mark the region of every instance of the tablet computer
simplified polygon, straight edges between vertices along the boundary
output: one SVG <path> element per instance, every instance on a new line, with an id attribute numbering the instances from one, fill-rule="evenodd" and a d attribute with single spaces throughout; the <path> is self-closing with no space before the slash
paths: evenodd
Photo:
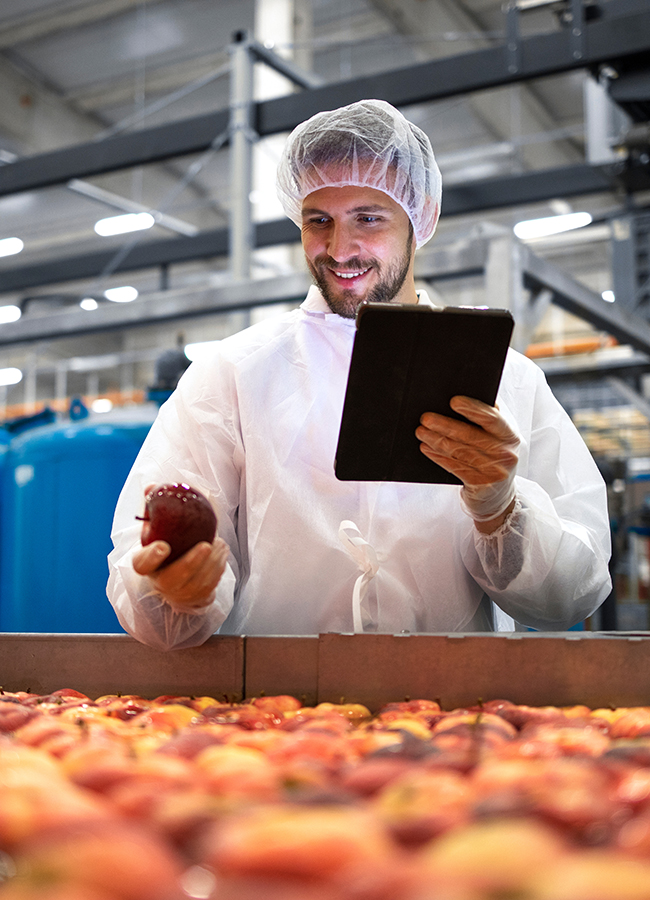
<path id="1" fill-rule="evenodd" d="M 417 304 L 363 303 L 359 310 L 335 462 L 336 478 L 343 480 L 460 484 L 459 479 L 429 459 L 420 451 L 415 432 L 422 414 L 429 411 L 461 419 L 448 405 L 454 395 L 471 396 L 493 406 L 495 401 L 514 323 L 508 310 L 454 307 L 438 308 Z"/>

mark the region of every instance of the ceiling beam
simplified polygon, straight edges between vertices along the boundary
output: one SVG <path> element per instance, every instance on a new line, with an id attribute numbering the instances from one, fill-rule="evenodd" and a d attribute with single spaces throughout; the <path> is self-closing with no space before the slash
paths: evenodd
<path id="1" fill-rule="evenodd" d="M 645 353 L 635 351 L 629 356 L 612 355 L 610 348 L 590 353 L 536 359 L 536 362 L 542 369 L 548 382 L 552 385 L 564 383 L 602 379 L 605 374 L 621 378 L 637 378 L 650 371 L 650 357 Z M 621 350 L 619 346 L 613 350 Z"/>
<path id="2" fill-rule="evenodd" d="M 193 292 L 186 288 L 152 293 L 129 304 L 104 303 L 91 312 L 82 310 L 78 307 L 42 316 L 25 316 L 16 322 L 0 325 L 0 347 L 22 343 L 76 336 L 104 331 L 170 322 L 192 317 L 252 308 L 264 304 L 295 301 L 302 302 L 311 283 L 308 273 L 296 273 L 291 275 L 267 279 L 248 280 L 219 287 L 202 288 Z"/>
<path id="3" fill-rule="evenodd" d="M 612 191 L 631 180 L 624 166 L 592 166 L 588 164 L 577 164 L 559 168 L 528 172 L 454 185 L 443 191 L 441 215 L 448 216 L 466 214 L 472 212 L 526 205 L 556 198 L 564 198 Z M 650 173 L 646 185 L 650 188 Z M 634 179 L 641 178 L 635 171 Z M 635 190 L 640 189 L 635 179 Z"/>
<path id="4" fill-rule="evenodd" d="M 121 248 L 67 257 L 60 256 L 49 260 L 0 270 L 0 294 L 24 290 L 40 286 L 98 277 L 109 268 L 112 273 L 132 271 L 228 255 L 229 237 L 227 228 L 202 231 L 197 236 L 134 242 L 132 248 L 113 269 L 109 267 Z M 607 168 L 589 166 L 585 164 L 544 171 L 472 182 L 447 188 L 443 193 L 442 216 L 452 216 L 511 206 L 520 206 L 557 198 L 607 192 L 615 189 L 622 175 Z M 255 246 L 259 248 L 297 242 L 300 238 L 299 231 L 291 221 L 284 219 L 256 224 L 255 229 Z M 650 188 L 650 173 L 645 172 L 646 187 Z"/>
<path id="5" fill-rule="evenodd" d="M 121 247 L 75 256 L 57 258 L 12 269 L 0 270 L 0 293 L 20 291 L 35 287 L 91 278 L 99 278 L 104 271 L 110 269 L 111 273 L 134 271 L 196 260 L 228 256 L 229 234 L 227 229 L 204 230 L 194 237 L 183 237 L 133 243 L 132 250 L 113 268 L 111 263 L 117 255 L 122 253 Z M 289 219 L 257 224 L 255 230 L 255 246 L 261 247 L 298 241 L 300 236 L 297 228 Z"/>
<path id="6" fill-rule="evenodd" d="M 19 321 L 0 326 L 0 345 L 35 341 L 141 325 L 147 325 L 191 317 L 250 308 L 263 304 L 303 300 L 312 280 L 307 272 L 299 272 L 292 275 L 227 284 L 220 287 L 186 287 L 152 293 L 131 304 L 102 303 L 97 310 L 86 312 L 74 307 L 35 317 L 23 316 Z M 429 246 L 416 257 L 416 277 L 426 280 L 445 280 L 483 273 L 487 256 L 487 240 L 479 238 L 470 243 L 462 242 Z M 298 233 L 292 222 L 285 221 L 295 239 Z"/>
<path id="7" fill-rule="evenodd" d="M 650 323 L 639 315 L 625 310 L 620 304 L 607 302 L 597 293 L 591 290 L 551 263 L 535 254 L 529 248 L 523 247 L 522 265 L 524 276 L 524 286 L 535 291 L 548 288 L 552 293 L 552 303 L 590 323 L 597 329 L 611 334 L 624 344 L 628 344 L 646 354 L 650 353 Z"/>
<path id="8" fill-rule="evenodd" d="M 168 290 L 147 295 L 130 304 L 104 304 L 90 313 L 77 307 L 43 316 L 25 316 L 15 322 L 0 326 L 0 347 L 9 345 L 167 322 L 280 302 L 301 302 L 312 280 L 306 271 L 286 276 L 230 283 L 219 287 Z M 522 274 L 524 286 L 534 291 L 551 290 L 554 303 L 645 354 L 650 353 L 650 323 L 637 314 L 626 312 L 617 304 L 607 303 L 596 293 L 522 245 Z M 419 261 L 416 272 L 417 276 L 432 281 L 457 277 L 484 270 L 486 258 L 485 242 L 478 241 L 466 246 L 430 248 Z"/>
<path id="9" fill-rule="evenodd" d="M 256 103 L 255 126 L 260 137 L 288 131 L 313 114 L 371 96 L 381 98 L 400 106 L 429 101 L 606 63 L 614 65 L 622 60 L 650 53 L 650 0 L 638 0 L 633 5 L 623 4 L 623 14 L 616 14 L 617 3 L 606 4 L 607 14 L 601 19 L 584 23 L 580 56 L 570 29 L 522 38 L 518 45 L 517 70 L 513 72 L 512 53 L 503 45 L 419 64 L 391 71 L 329 84 L 325 86 Z M 0 168 L 0 196 L 59 184 L 75 177 L 81 178 L 132 166 L 147 164 L 206 150 L 229 125 L 228 110 L 220 111 L 123 135 L 22 159 Z"/>

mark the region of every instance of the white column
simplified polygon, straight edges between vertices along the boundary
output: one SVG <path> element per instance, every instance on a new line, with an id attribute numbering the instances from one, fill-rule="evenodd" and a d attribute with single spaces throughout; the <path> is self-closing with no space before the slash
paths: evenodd
<path id="1" fill-rule="evenodd" d="M 61 408 L 63 408 L 63 404 L 67 397 L 67 365 L 64 360 L 56 365 L 55 374 L 55 399 L 61 403 Z"/>
<path id="2" fill-rule="evenodd" d="M 272 49 L 279 55 L 293 59 L 304 68 L 310 68 L 309 48 L 311 12 L 310 6 L 302 0 L 256 0 L 255 33 L 256 40 Z M 255 221 L 268 221 L 284 217 L 284 213 L 276 195 L 275 185 L 277 165 L 286 139 L 285 133 L 267 137 L 259 141 L 254 149 L 253 186 L 253 213 Z M 254 252 L 254 276 L 269 277 L 294 270 L 291 250 L 287 247 L 268 247 Z M 266 99 L 291 93 L 295 89 L 290 81 L 264 64 L 256 63 L 254 80 L 256 100 Z M 278 311 L 279 307 L 274 305 L 266 311 L 269 315 Z M 294 40 L 299 36 L 300 46 L 295 53 Z"/>
<path id="3" fill-rule="evenodd" d="M 252 159 L 251 130 L 251 105 L 253 97 L 252 72 L 253 65 L 251 56 L 245 41 L 232 44 L 231 51 L 230 103 L 231 108 L 230 161 L 231 189 L 230 220 L 230 261 L 231 273 L 234 281 L 250 278 L 250 263 L 252 248 L 252 225 L 250 203 Z"/>
<path id="4" fill-rule="evenodd" d="M 586 132 L 586 149 L 587 161 L 593 165 L 605 164 L 615 162 L 621 158 L 620 154 L 613 147 L 630 121 L 629 117 L 625 113 L 610 97 L 604 85 L 589 76 L 585 76 L 583 94 L 583 98 Z"/>
<path id="5" fill-rule="evenodd" d="M 24 394 L 25 414 L 35 413 L 37 404 L 37 370 L 38 358 L 36 353 L 32 352 L 28 356 L 27 364 L 25 368 L 24 387 Z"/>
<path id="6" fill-rule="evenodd" d="M 89 406 L 92 404 L 93 400 L 97 399 L 99 392 L 99 374 L 96 372 L 90 372 L 87 377 L 87 401 Z"/>

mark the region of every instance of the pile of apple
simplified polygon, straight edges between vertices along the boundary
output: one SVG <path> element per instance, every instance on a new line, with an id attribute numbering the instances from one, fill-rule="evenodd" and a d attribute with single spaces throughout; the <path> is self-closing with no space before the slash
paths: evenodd
<path id="1" fill-rule="evenodd" d="M 494 700 L 469 709 L 443 711 L 435 701 L 417 700 L 389 704 L 374 716 L 362 705 L 346 703 L 304 707 L 294 696 L 261 697 L 239 704 L 206 697 L 103 696 L 94 700 L 67 688 L 43 697 L 24 692 L 0 694 L 0 900 L 431 900 L 650 900 L 650 708 L 609 709 L 530 707 Z"/>

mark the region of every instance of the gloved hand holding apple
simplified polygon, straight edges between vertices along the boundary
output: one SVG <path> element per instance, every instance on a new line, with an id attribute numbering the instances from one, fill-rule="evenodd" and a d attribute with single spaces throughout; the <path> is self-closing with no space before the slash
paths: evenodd
<path id="1" fill-rule="evenodd" d="M 198 491 L 185 484 L 171 483 L 157 486 L 152 484 L 145 490 L 145 514 L 136 518 L 143 522 L 141 537 L 142 549 L 134 554 L 133 567 L 138 574 L 148 577 L 157 591 L 172 605 L 196 609 L 207 605 L 225 569 L 229 551 L 225 541 L 215 537 L 217 526 L 217 517 L 209 501 Z"/>

